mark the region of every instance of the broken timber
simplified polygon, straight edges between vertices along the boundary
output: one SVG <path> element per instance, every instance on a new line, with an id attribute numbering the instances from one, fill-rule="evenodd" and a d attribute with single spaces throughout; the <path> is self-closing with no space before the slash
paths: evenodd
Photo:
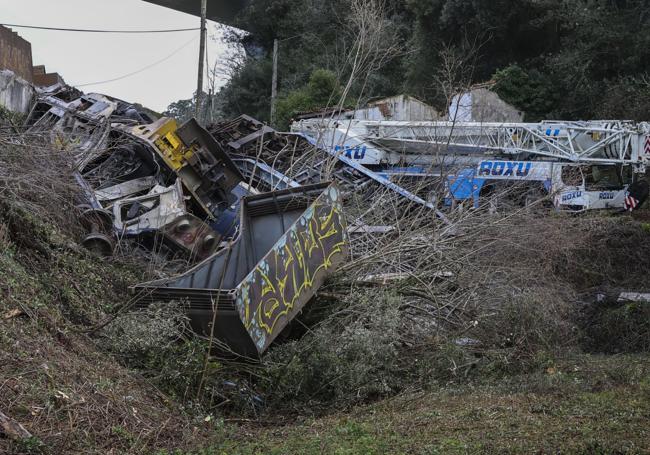
<path id="1" fill-rule="evenodd" d="M 23 440 L 31 438 L 32 434 L 28 431 L 19 423 L 7 415 L 0 411 L 0 435 L 4 434 L 8 437 L 15 440 Z"/>

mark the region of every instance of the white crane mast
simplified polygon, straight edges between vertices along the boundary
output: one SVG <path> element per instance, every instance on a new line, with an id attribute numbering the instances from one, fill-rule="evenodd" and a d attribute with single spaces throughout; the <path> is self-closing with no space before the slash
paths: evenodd
<path id="1" fill-rule="evenodd" d="M 624 121 L 546 121 L 538 123 L 425 122 L 344 120 L 311 119 L 293 123 L 292 131 L 299 132 L 319 141 L 325 146 L 347 153 L 364 165 L 396 164 L 400 162 L 410 164 L 434 164 L 440 156 L 471 157 L 482 159 L 486 156 L 501 156 L 513 159 L 531 159 L 580 163 L 634 165 L 636 172 L 645 172 L 645 166 L 650 156 L 650 124 Z"/>
<path id="2" fill-rule="evenodd" d="M 624 181 L 623 167 L 637 175 L 645 174 L 650 155 L 650 123 L 636 123 L 629 121 L 546 121 L 538 123 L 514 123 L 373 121 L 349 119 L 327 119 L 320 118 L 302 120 L 292 125 L 292 130 L 307 137 L 318 146 L 362 165 L 378 169 L 389 169 L 401 166 L 447 170 L 443 174 L 449 179 L 450 195 L 454 198 L 474 198 L 476 205 L 483 182 L 499 180 L 542 182 L 554 198 L 554 204 L 559 209 L 581 210 L 609 208 L 628 208 L 630 195 L 628 189 L 632 180 Z M 622 181 L 615 187 L 598 185 L 592 189 L 581 168 L 594 166 L 616 166 Z M 582 177 L 582 183 L 570 183 L 563 180 L 564 172 L 577 167 Z"/>

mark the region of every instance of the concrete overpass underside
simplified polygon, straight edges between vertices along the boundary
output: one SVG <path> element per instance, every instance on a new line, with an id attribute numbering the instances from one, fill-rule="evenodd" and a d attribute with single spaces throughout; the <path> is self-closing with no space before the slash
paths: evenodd
<path id="1" fill-rule="evenodd" d="M 233 26 L 236 15 L 249 5 L 254 0 L 207 0 L 207 18 L 213 21 Z M 144 0 L 148 2 L 175 10 L 200 17 L 200 10 L 201 0 Z"/>

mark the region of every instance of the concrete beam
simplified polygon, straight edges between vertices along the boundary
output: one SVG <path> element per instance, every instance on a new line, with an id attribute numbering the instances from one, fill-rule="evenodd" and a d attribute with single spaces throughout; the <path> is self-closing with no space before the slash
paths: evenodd
<path id="1" fill-rule="evenodd" d="M 207 18 L 213 21 L 233 26 L 236 15 L 249 5 L 254 0 L 208 0 L 207 5 Z M 144 0 L 144 1 L 200 17 L 201 0 Z"/>

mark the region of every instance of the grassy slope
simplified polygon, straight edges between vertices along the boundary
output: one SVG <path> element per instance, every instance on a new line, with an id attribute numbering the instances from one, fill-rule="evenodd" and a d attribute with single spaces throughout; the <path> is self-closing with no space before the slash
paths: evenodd
<path id="1" fill-rule="evenodd" d="M 426 392 L 409 394 L 316 419 L 303 419 L 289 425 L 281 425 L 271 413 L 263 418 L 271 421 L 264 426 L 232 423 L 185 413 L 178 402 L 165 395 L 103 351 L 85 331 L 103 320 L 119 303 L 128 300 L 127 286 L 141 280 L 141 271 L 118 261 L 97 260 L 52 226 L 9 204 L 6 199 L 0 199 L 0 410 L 22 423 L 36 437 L 18 444 L 0 436 L 0 453 L 155 453 L 159 450 L 190 450 L 194 447 L 210 447 L 199 453 L 273 453 L 284 454 L 337 453 L 342 454 L 397 453 L 650 453 L 650 356 L 580 356 L 560 362 L 548 370 L 461 387 L 448 385 Z M 635 251 L 642 257 L 610 265 L 625 276 L 630 268 L 645 276 L 647 255 L 638 247 Z M 624 233 L 607 241 L 616 242 L 637 238 Z"/>
<path id="2" fill-rule="evenodd" d="M 235 439 L 214 453 L 339 454 L 371 454 L 394 453 L 430 454 L 443 453 L 650 453 L 650 356 L 580 356 L 562 362 L 545 371 L 492 383 L 458 388 L 446 387 L 438 391 L 405 395 L 336 415 L 283 427 L 245 428 L 231 434 Z"/>
<path id="3" fill-rule="evenodd" d="M 203 437 L 179 406 L 137 375 L 123 367 L 107 353 L 98 348 L 86 331 L 104 320 L 117 303 L 128 301 L 128 286 L 142 279 L 137 268 L 119 261 L 105 261 L 91 255 L 57 230 L 15 207 L 5 204 L 0 211 L 0 410 L 23 424 L 35 437 L 20 444 L 0 436 L 0 453 L 110 453 L 149 453 L 157 448 L 194 446 Z"/>

